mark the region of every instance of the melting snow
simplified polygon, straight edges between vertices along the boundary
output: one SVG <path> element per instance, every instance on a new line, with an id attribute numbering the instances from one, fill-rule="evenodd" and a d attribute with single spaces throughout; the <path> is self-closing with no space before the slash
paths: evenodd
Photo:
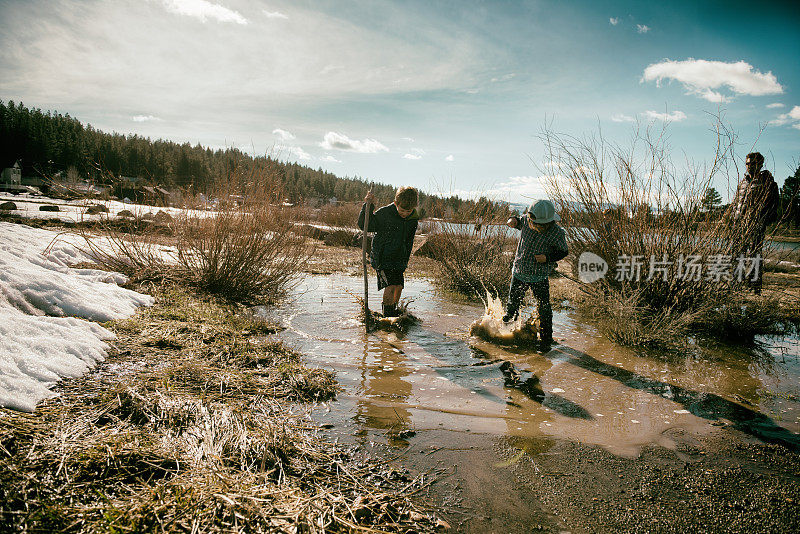
<path id="1" fill-rule="evenodd" d="M 93 322 L 124 318 L 133 314 L 138 306 L 152 306 L 152 297 L 119 287 L 126 280 L 122 274 L 89 269 L 73 269 L 69 265 L 88 260 L 87 256 L 66 240 L 58 240 L 47 249 L 58 233 L 0 221 L 0 406 L 27 411 L 33 411 L 38 401 L 54 395 L 49 388 L 61 378 L 79 376 L 104 358 L 108 347 L 105 342 L 115 337 L 111 332 Z"/>

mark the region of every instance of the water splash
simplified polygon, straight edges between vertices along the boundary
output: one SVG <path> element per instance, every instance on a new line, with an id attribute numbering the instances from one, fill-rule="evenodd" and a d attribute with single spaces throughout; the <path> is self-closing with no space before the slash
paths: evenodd
<path id="1" fill-rule="evenodd" d="M 494 342 L 504 344 L 523 344 L 536 342 L 539 322 L 538 314 L 534 312 L 531 316 L 524 320 L 522 313 L 512 322 L 506 323 L 502 321 L 505 314 L 505 309 L 500 298 L 493 296 L 487 292 L 485 302 L 485 311 L 483 316 L 470 325 L 470 334 Z"/>

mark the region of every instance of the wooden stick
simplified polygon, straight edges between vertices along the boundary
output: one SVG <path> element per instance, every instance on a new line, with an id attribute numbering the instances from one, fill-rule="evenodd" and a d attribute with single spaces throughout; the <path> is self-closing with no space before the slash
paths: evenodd
<path id="1" fill-rule="evenodd" d="M 369 202 L 365 202 L 365 212 L 364 225 L 362 235 L 362 260 L 364 283 L 364 308 L 365 326 L 367 333 L 369 331 L 371 315 L 369 310 L 368 293 L 368 282 L 367 259 L 367 236 L 369 224 L 370 212 L 370 207 Z M 373 189 L 371 184 L 369 192 L 372 193 Z"/>

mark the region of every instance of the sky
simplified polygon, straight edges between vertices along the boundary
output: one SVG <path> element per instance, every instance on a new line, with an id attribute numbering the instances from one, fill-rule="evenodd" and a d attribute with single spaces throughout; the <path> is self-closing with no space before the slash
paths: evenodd
<path id="1" fill-rule="evenodd" d="M 547 155 L 540 137 L 545 128 L 577 136 L 601 133 L 610 142 L 627 144 L 636 128 L 665 126 L 674 161 L 704 162 L 714 158 L 713 118 L 720 114 L 736 133 L 738 164 L 753 147 L 763 153 L 779 185 L 800 165 L 800 12 L 796 2 L 682 1 L 436 1 L 79 0 L 0 0 L 0 99 L 68 114 L 99 129 L 221 148 L 234 146 L 255 155 L 267 154 L 331 172 L 396 185 L 412 185 L 429 192 L 480 195 L 521 203 L 546 196 Z M 726 200 L 731 184 L 720 176 L 715 184 Z"/>

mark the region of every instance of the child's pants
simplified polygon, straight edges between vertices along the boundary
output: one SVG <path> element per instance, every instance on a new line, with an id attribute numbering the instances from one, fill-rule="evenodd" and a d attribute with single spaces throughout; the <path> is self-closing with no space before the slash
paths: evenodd
<path id="1" fill-rule="evenodd" d="M 552 309 L 549 294 L 549 280 L 546 279 L 540 282 L 528 283 L 522 281 L 512 276 L 512 282 L 509 292 L 507 308 L 507 313 L 512 316 L 516 316 L 521 305 L 527 288 L 530 287 L 537 302 L 538 313 L 540 322 L 541 340 L 552 340 Z"/>

